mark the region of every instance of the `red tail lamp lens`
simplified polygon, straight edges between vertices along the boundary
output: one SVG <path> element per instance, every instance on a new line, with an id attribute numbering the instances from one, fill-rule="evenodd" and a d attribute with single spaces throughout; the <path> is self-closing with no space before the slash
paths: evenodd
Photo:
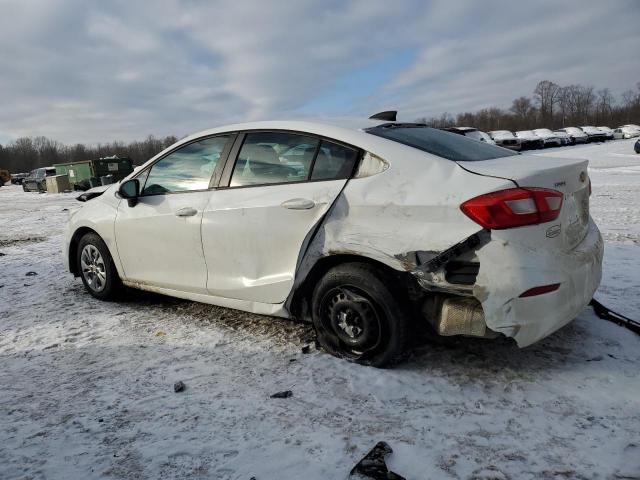
<path id="1" fill-rule="evenodd" d="M 486 229 L 505 229 L 528 225 L 533 225 L 548 222 L 554 220 L 559 216 L 562 206 L 563 194 L 555 190 L 540 188 L 530 187 L 508 189 L 490 193 L 473 198 L 463 203 L 460 208 L 468 217 Z"/>

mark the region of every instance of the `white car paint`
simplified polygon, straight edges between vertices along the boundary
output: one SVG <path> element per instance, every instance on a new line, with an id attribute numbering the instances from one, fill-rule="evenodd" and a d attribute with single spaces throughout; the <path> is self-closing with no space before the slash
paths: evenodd
<path id="1" fill-rule="evenodd" d="M 465 255 L 481 262 L 476 284 L 462 293 L 481 302 L 486 324 L 493 330 L 514 338 L 521 347 L 531 344 L 566 324 L 589 302 L 601 276 L 602 242 L 596 226 L 589 220 L 587 170 L 586 161 L 518 155 L 492 160 L 458 163 L 362 131 L 315 123 L 276 121 L 234 125 L 201 132 L 186 138 L 157 155 L 126 179 L 132 178 L 176 147 L 211 134 L 257 129 L 289 130 L 319 135 L 361 148 L 366 154 L 354 179 L 242 188 L 216 189 L 144 198 L 133 208 L 117 195 L 118 184 L 107 187 L 102 195 L 88 202 L 71 216 L 66 235 L 64 258 L 69 262 L 69 249 L 75 234 L 89 228 L 103 238 L 125 285 L 192 300 L 264 314 L 291 316 L 287 300 L 319 258 L 339 254 L 350 254 L 375 260 L 397 271 L 414 275 L 425 291 L 440 291 L 458 294 L 460 289 L 447 283 L 442 270 L 425 274 L 418 252 L 433 257 L 483 230 L 460 210 L 461 202 L 482 194 L 520 186 L 549 187 L 564 193 L 562 215 L 554 222 L 491 232 L 488 242 Z M 550 283 L 562 283 L 559 291 L 537 297 L 518 298 L 526 289 Z M 196 210 L 192 216 L 175 216 L 182 209 Z"/>
<path id="2" fill-rule="evenodd" d="M 613 131 L 614 139 L 627 139 L 636 137 L 640 136 L 640 128 L 637 129 L 632 126 L 623 126 L 619 127 Z"/>
<path id="3" fill-rule="evenodd" d="M 586 143 L 588 140 L 588 135 L 579 128 L 575 127 L 567 127 L 558 130 L 566 133 L 573 139 L 574 143 Z"/>
<path id="4" fill-rule="evenodd" d="M 520 139 L 510 131 L 506 130 L 497 130 L 488 132 L 490 136 L 494 141 L 497 145 L 501 146 L 518 151 L 522 148 L 521 146 L 522 140 Z"/>
<path id="5" fill-rule="evenodd" d="M 562 142 L 558 136 L 555 133 L 548 129 L 543 128 L 541 129 L 533 129 L 533 133 L 540 137 L 544 140 L 545 146 L 561 146 Z"/>

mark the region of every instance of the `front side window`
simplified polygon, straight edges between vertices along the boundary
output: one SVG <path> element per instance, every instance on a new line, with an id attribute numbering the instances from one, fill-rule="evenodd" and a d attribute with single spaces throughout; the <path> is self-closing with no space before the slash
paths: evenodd
<path id="1" fill-rule="evenodd" d="M 299 182 L 307 181 L 318 144 L 319 140 L 314 137 L 284 132 L 256 132 L 247 134 L 244 141 L 233 170 L 230 187 Z"/>
<path id="2" fill-rule="evenodd" d="M 204 139 L 188 144 L 171 153 L 154 164 L 149 171 L 143 190 L 142 195 L 150 195 L 174 192 L 182 192 L 208 189 L 211 178 L 225 146 L 231 136 L 227 135 Z"/>

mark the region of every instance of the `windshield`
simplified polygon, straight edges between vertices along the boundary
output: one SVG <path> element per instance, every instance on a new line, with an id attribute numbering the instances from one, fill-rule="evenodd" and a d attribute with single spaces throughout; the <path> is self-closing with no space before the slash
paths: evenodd
<path id="1" fill-rule="evenodd" d="M 481 139 L 487 142 L 493 143 L 493 141 L 490 136 L 486 133 L 481 131 L 478 131 L 478 135 L 479 134 Z"/>
<path id="2" fill-rule="evenodd" d="M 384 125 L 364 130 L 368 133 L 394 141 L 452 161 L 478 161 L 518 155 L 513 151 L 468 138 L 464 136 L 423 126 L 403 125 Z"/>
<path id="3" fill-rule="evenodd" d="M 490 132 L 490 135 L 494 138 L 498 137 L 499 138 L 514 138 L 514 134 L 510 131 L 502 130 L 504 131 L 494 131 Z"/>

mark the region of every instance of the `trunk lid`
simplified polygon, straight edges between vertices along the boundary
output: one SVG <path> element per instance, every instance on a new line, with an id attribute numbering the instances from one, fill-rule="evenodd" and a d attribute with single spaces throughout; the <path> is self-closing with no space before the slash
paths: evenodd
<path id="1" fill-rule="evenodd" d="M 547 238 L 559 238 L 562 244 L 557 246 L 568 252 L 581 242 L 587 233 L 589 221 L 589 189 L 588 160 L 546 157 L 531 155 L 520 155 L 482 161 L 466 162 L 456 162 L 464 169 L 475 174 L 511 180 L 519 187 L 541 187 L 555 190 L 563 193 L 563 203 L 560 215 L 557 220 L 532 227 L 543 227 Z"/>

